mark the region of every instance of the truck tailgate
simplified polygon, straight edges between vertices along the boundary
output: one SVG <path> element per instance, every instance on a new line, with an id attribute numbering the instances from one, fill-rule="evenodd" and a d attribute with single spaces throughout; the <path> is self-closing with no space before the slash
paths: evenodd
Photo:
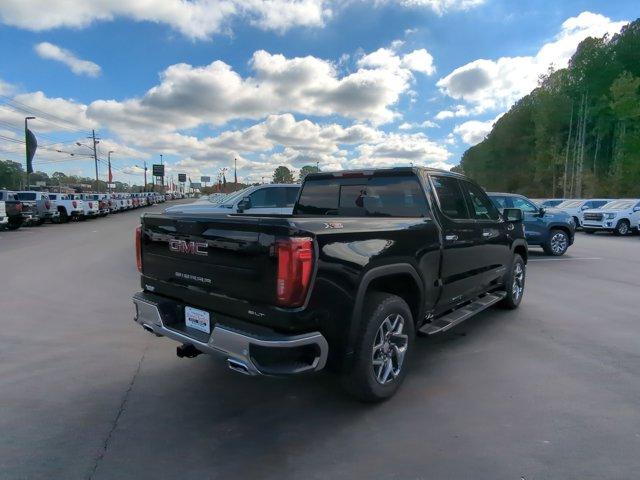
<path id="1" fill-rule="evenodd" d="M 276 296 L 276 277 L 277 265 L 273 250 L 273 244 L 278 231 L 286 235 L 289 226 L 281 228 L 263 225 L 263 219 L 252 217 L 210 216 L 206 218 L 162 215 L 144 215 L 143 220 L 142 259 L 144 275 L 165 282 L 206 293 L 240 299 L 255 303 L 273 303 Z"/>

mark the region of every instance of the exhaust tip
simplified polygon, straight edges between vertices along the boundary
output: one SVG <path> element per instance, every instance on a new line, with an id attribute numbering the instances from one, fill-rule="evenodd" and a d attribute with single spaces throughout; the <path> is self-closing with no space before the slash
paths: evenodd
<path id="1" fill-rule="evenodd" d="M 230 358 L 227 359 L 227 364 L 229 368 L 230 369 L 237 372 L 247 375 L 251 375 L 251 373 L 248 368 L 243 362 Z"/>

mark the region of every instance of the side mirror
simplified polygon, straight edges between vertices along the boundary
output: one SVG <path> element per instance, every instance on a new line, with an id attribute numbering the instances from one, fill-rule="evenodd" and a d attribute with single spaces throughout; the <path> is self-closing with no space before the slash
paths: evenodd
<path id="1" fill-rule="evenodd" d="M 546 212 L 546 209 L 544 207 L 540 207 L 538 211 L 538 215 L 539 217 L 543 217 Z"/>
<path id="2" fill-rule="evenodd" d="M 639 212 L 640 210 L 640 206 L 637 206 L 633 208 L 633 212 Z"/>
<path id="3" fill-rule="evenodd" d="M 523 222 L 523 213 L 521 209 L 515 208 L 505 208 L 502 213 L 503 216 L 506 222 Z"/>
<path id="4" fill-rule="evenodd" d="M 581 211 L 582 209 L 583 211 L 588 209 L 590 208 L 586 205 L 584 205 L 581 207 Z"/>
<path id="5" fill-rule="evenodd" d="M 237 209 L 238 213 L 242 213 L 246 210 L 251 208 L 251 199 L 248 197 L 244 197 L 237 205 Z"/>

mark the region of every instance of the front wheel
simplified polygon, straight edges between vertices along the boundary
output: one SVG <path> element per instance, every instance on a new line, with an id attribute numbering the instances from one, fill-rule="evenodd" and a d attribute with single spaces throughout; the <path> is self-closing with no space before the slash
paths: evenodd
<path id="1" fill-rule="evenodd" d="M 410 308 L 403 299 L 395 295 L 379 292 L 371 292 L 365 299 L 365 304 L 360 331 L 356 340 L 353 363 L 348 372 L 344 374 L 343 381 L 345 388 L 359 400 L 367 402 L 378 402 L 389 398 L 395 394 L 405 377 L 407 361 L 415 335 L 414 322 Z"/>
<path id="2" fill-rule="evenodd" d="M 614 235 L 618 236 L 622 236 L 627 235 L 630 231 L 630 225 L 628 221 L 623 219 L 618 222 L 614 230 Z"/>
<path id="3" fill-rule="evenodd" d="M 548 239 L 543 246 L 544 252 L 548 255 L 557 256 L 561 256 L 565 254 L 569 246 L 569 239 L 568 235 L 565 231 L 557 229 L 553 229 L 550 233 Z"/>
<path id="4" fill-rule="evenodd" d="M 515 254 L 512 265 L 511 270 L 506 287 L 506 297 L 501 301 L 500 306 L 507 309 L 516 309 L 521 302 L 524 292 L 526 277 L 526 266 L 524 260 L 519 254 Z"/>

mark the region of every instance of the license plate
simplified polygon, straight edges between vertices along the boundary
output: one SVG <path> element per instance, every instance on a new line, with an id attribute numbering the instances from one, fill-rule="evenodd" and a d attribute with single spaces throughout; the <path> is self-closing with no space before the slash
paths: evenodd
<path id="1" fill-rule="evenodd" d="M 210 333 L 210 314 L 206 311 L 187 306 L 185 309 L 185 322 L 186 326 L 206 333 Z"/>

